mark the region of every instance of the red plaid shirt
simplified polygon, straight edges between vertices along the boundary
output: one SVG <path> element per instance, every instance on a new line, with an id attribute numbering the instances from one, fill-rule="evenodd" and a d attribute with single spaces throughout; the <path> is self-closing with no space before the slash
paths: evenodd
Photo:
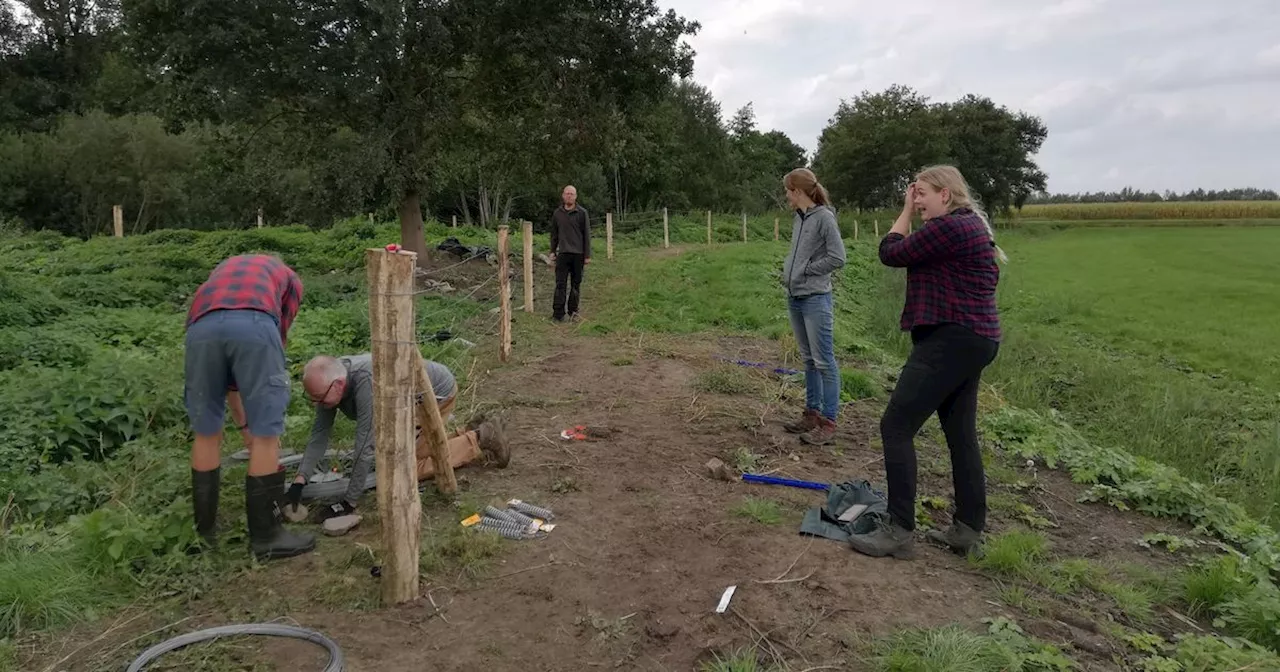
<path id="1" fill-rule="evenodd" d="M 981 218 L 969 208 L 960 208 L 948 214 L 926 221 L 923 226 L 908 236 L 890 232 L 880 243 L 879 257 L 886 266 L 907 268 L 907 293 L 900 324 L 905 332 L 915 327 L 952 323 L 968 327 L 979 335 L 997 341 L 1001 339 L 1000 321 L 995 298 L 999 274 L 994 241 Z"/>
<path id="2" fill-rule="evenodd" d="M 212 271 L 207 281 L 198 288 L 188 314 L 186 326 L 190 325 L 208 313 L 218 310 L 257 310 L 271 315 L 278 323 L 283 345 L 287 345 L 287 334 L 299 309 L 303 292 L 301 280 L 293 270 L 277 258 L 265 255 L 240 255 L 226 259 Z"/>

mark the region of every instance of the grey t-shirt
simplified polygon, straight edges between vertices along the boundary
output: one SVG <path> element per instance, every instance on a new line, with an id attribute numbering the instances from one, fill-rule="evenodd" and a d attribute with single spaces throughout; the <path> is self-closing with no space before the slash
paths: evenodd
<path id="1" fill-rule="evenodd" d="M 338 411 L 357 422 L 350 484 L 345 498 L 352 503 L 356 502 L 365 490 L 364 485 L 374 463 L 372 357 L 371 352 L 337 358 L 347 369 L 347 382 L 342 399 L 335 408 L 317 407 L 311 434 L 298 473 L 305 478 L 310 478 L 328 448 L 332 427 Z M 424 360 L 429 380 L 438 403 L 442 403 L 456 394 L 456 379 L 448 367 L 431 360 Z"/>

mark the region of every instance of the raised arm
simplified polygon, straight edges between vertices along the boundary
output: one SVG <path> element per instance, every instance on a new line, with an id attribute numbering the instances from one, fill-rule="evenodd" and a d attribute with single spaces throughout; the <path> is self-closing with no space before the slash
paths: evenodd
<path id="1" fill-rule="evenodd" d="M 959 246 L 962 241 L 958 236 L 959 232 L 957 227 L 953 226 L 949 217 L 944 216 L 930 220 L 924 226 L 908 235 L 904 235 L 896 230 L 892 231 L 883 238 L 879 247 L 879 258 L 884 265 L 892 267 L 911 267 L 949 258 Z"/>

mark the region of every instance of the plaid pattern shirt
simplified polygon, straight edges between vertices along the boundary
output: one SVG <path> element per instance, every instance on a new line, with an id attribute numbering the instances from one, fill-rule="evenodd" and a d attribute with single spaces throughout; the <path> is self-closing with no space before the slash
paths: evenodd
<path id="1" fill-rule="evenodd" d="M 1001 328 L 995 296 L 999 275 L 994 241 L 982 219 L 969 208 L 960 208 L 948 214 L 926 221 L 923 226 L 908 236 L 890 232 L 880 243 L 879 255 L 883 265 L 907 268 L 907 292 L 900 325 L 905 332 L 917 327 L 951 323 L 965 326 L 981 336 L 997 341 L 1001 340 Z"/>
<path id="2" fill-rule="evenodd" d="M 200 286 L 196 292 L 185 323 L 187 327 L 208 313 L 219 310 L 257 310 L 271 315 L 279 325 L 282 345 L 287 345 L 287 334 L 299 309 L 302 297 L 302 283 L 296 273 L 279 259 L 265 255 L 240 255 L 226 259 L 212 271 L 207 281 Z"/>

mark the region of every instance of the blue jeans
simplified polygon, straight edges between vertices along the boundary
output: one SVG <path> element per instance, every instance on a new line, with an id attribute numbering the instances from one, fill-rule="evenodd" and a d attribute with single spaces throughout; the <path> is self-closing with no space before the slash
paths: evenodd
<path id="1" fill-rule="evenodd" d="M 806 409 L 820 410 L 823 416 L 834 421 L 838 414 L 841 386 L 840 370 L 834 354 L 834 328 L 833 297 L 830 292 L 802 297 L 789 297 L 788 302 L 790 320 L 799 351 L 805 366 Z"/>
<path id="2" fill-rule="evenodd" d="M 229 384 L 235 382 L 242 397 L 249 433 L 259 437 L 278 437 L 284 433 L 284 420 L 290 397 L 290 380 L 278 325 L 272 316 L 256 310 L 219 310 L 203 316 L 188 328 L 185 336 L 184 399 L 194 434 L 208 436 L 220 433 L 225 423 L 225 400 Z"/>

